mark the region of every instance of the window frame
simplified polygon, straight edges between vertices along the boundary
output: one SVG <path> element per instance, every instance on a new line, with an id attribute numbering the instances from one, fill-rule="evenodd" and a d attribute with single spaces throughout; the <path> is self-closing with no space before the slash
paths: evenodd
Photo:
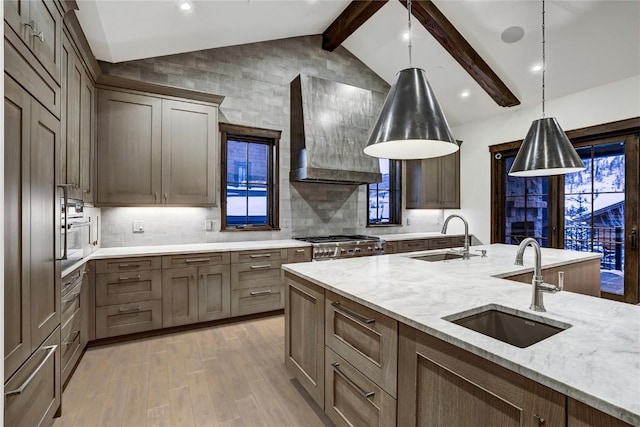
<path id="1" fill-rule="evenodd" d="M 640 117 L 628 119 L 567 131 L 566 133 L 575 148 L 579 148 L 596 144 L 600 145 L 625 139 L 625 156 L 626 184 L 632 188 L 638 188 L 639 181 L 640 155 L 638 151 L 640 136 Z M 504 157 L 515 155 L 523 141 L 519 140 L 501 144 L 489 146 L 491 158 L 491 243 L 503 243 L 505 236 L 505 164 Z M 549 247 L 564 249 L 564 175 L 549 176 Z M 627 274 L 631 277 L 639 277 L 638 264 L 640 264 L 640 256 L 636 255 L 636 259 L 630 264 L 629 273 L 625 272 L 624 295 L 602 292 L 601 297 L 636 304 L 640 301 L 640 285 L 633 285 L 627 278 Z M 640 195 L 630 191 L 631 197 L 626 197 L 625 221 L 631 224 L 640 222 L 640 214 L 637 210 Z"/>
<path id="2" fill-rule="evenodd" d="M 398 226 L 402 226 L 402 161 L 400 160 L 387 159 L 389 162 L 389 173 L 390 177 L 389 182 L 390 204 L 390 217 L 389 222 L 371 222 L 369 215 L 369 197 L 372 185 L 378 186 L 380 183 L 371 183 L 367 184 L 366 193 L 366 207 L 367 227 L 375 227 Z M 376 187 L 376 191 L 378 192 L 381 190 Z"/>
<path id="3" fill-rule="evenodd" d="M 219 123 L 221 147 L 221 189 L 220 193 L 221 231 L 262 231 L 279 230 L 279 144 L 281 136 L 281 131 L 226 123 Z M 229 140 L 251 143 L 260 143 L 268 146 L 270 154 L 267 160 L 267 225 L 245 225 L 239 226 L 227 224 L 227 200 L 226 196 L 227 174 L 227 144 Z"/>

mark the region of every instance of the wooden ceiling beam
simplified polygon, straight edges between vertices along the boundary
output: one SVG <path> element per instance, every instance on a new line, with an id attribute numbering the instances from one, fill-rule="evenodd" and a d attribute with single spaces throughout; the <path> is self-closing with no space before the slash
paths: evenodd
<path id="1" fill-rule="evenodd" d="M 365 0 L 363 1 L 352 1 L 345 9 L 322 34 L 322 50 L 334 51 L 338 46 L 352 34 L 365 22 L 381 8 L 385 5 L 388 0 Z"/>
<path id="2" fill-rule="evenodd" d="M 493 99 L 499 105 L 503 107 L 512 107 L 520 104 L 519 100 L 459 32 L 455 27 L 430 0 L 412 0 L 412 14 L 423 26 Z M 406 8 L 407 0 L 399 0 Z"/>

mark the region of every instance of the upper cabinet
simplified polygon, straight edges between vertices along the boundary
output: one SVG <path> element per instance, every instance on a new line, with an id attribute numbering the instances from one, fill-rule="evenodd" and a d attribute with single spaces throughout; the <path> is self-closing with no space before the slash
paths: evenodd
<path id="1" fill-rule="evenodd" d="M 406 209 L 460 209 L 460 150 L 454 153 L 447 156 L 427 159 L 406 161 Z"/>
<path id="2" fill-rule="evenodd" d="M 61 45 L 60 41 L 62 36 L 62 14 L 53 0 L 10 0 L 4 2 L 4 19 L 33 54 L 51 77 L 59 84 L 61 80 Z"/>
<path id="3" fill-rule="evenodd" d="M 97 203 L 101 205 L 121 206 L 152 205 L 158 204 L 214 206 L 216 201 L 215 178 L 217 173 L 216 156 L 218 149 L 217 105 L 171 99 L 134 92 L 100 89 L 98 95 L 98 194 Z"/>

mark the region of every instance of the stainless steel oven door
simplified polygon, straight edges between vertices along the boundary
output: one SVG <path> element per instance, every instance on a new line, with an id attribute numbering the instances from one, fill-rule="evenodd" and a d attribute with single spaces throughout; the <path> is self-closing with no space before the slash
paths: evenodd
<path id="1" fill-rule="evenodd" d="M 91 222 L 85 217 L 83 212 L 84 208 L 81 201 L 67 200 L 66 198 L 62 200 L 61 231 L 61 252 L 60 257 L 62 270 L 83 258 L 86 254 L 91 251 L 86 249 L 90 244 L 90 228 Z"/>

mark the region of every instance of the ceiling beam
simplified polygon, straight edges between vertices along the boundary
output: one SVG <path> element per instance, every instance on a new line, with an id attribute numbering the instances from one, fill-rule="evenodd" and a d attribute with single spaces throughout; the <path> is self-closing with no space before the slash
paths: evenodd
<path id="1" fill-rule="evenodd" d="M 470 75 L 489 95 L 497 104 L 503 107 L 512 107 L 520 104 L 519 100 L 458 31 L 455 27 L 430 0 L 412 0 L 412 14 L 424 27 L 444 48 Z M 406 8 L 407 0 L 399 0 Z"/>
<path id="2" fill-rule="evenodd" d="M 385 5 L 388 0 L 366 0 L 362 1 L 352 1 L 344 10 L 322 34 L 322 49 L 329 51 L 333 51 L 345 40 L 352 34 L 365 22 L 378 11 L 381 7 Z"/>

